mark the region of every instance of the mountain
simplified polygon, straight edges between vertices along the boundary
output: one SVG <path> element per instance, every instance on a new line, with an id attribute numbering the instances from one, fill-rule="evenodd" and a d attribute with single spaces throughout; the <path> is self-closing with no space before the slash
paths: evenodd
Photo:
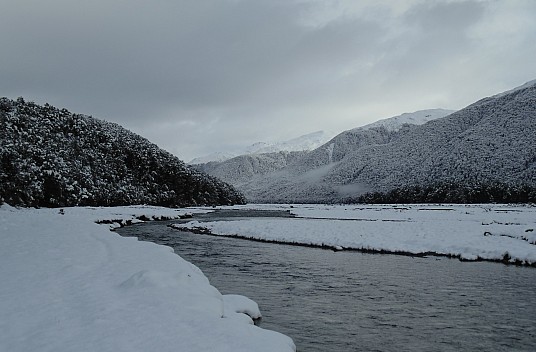
<path id="1" fill-rule="evenodd" d="M 53 207 L 85 205 L 100 206 L 143 204 L 170 206 L 180 206 L 245 203 L 243 196 L 231 186 L 187 166 L 177 158 L 141 137 L 115 124 L 78 114 L 71 113 L 65 109 L 57 109 L 47 104 L 40 106 L 20 98 L 15 101 L 0 97 L 0 203 L 5 202 L 12 205 Z"/>
<path id="2" fill-rule="evenodd" d="M 235 153 L 223 152 L 215 152 L 210 154 L 192 159 L 188 164 L 192 165 L 196 165 L 201 164 L 212 162 L 222 162 L 237 156 Z"/>
<path id="3" fill-rule="evenodd" d="M 301 136 L 290 140 L 272 144 L 268 143 L 261 144 L 257 144 L 256 148 L 250 149 L 248 154 L 274 153 L 282 151 L 288 152 L 299 151 L 307 151 L 312 150 L 316 148 L 325 143 L 329 139 L 329 135 L 323 131 L 318 131 L 312 133 Z"/>
<path id="4" fill-rule="evenodd" d="M 298 161 L 308 153 L 307 151 L 293 151 L 295 152 L 280 151 L 280 152 L 256 154 L 248 154 L 239 156 L 220 162 L 214 161 L 203 164 L 193 165 L 198 170 L 218 178 L 232 184 L 237 187 L 245 183 L 250 182 L 253 178 L 273 173 L 286 167 Z"/>
<path id="5" fill-rule="evenodd" d="M 389 131 L 393 132 L 397 131 L 402 128 L 405 124 L 417 125 L 421 125 L 429 121 L 437 119 L 449 115 L 454 112 L 454 110 L 442 109 L 427 109 L 409 113 L 404 113 L 400 115 L 385 119 L 380 120 L 370 124 L 360 127 L 355 129 L 369 129 L 379 127 L 383 127 Z"/>
<path id="6" fill-rule="evenodd" d="M 436 119 L 421 125 L 404 125 L 396 131 L 389 130 L 383 126 L 345 131 L 322 146 L 309 153 L 297 162 L 273 173 L 256 177 L 238 187 L 251 202 L 305 202 L 381 201 L 392 202 L 404 199 L 411 201 L 463 202 L 524 201 L 536 198 L 536 84 L 531 82 L 514 90 L 483 99 L 445 117 Z"/>
<path id="7" fill-rule="evenodd" d="M 288 152 L 296 152 L 313 150 L 326 142 L 330 138 L 329 134 L 323 131 L 318 131 L 309 134 L 303 135 L 299 137 L 285 141 L 276 143 L 258 142 L 234 152 L 217 152 L 201 157 L 196 158 L 190 161 L 191 165 L 203 164 L 215 161 L 216 162 L 222 162 L 238 156 L 269 153 Z"/>
<path id="8" fill-rule="evenodd" d="M 292 153 L 286 152 L 243 155 L 228 160 L 195 165 L 198 169 L 243 189 L 256 201 L 263 200 L 254 193 L 258 187 L 257 183 L 269 182 L 276 189 L 282 185 L 287 178 L 291 180 L 295 177 L 316 169 L 320 172 L 322 167 L 341 160 L 349 152 L 367 145 L 387 143 L 397 135 L 401 129 L 407 128 L 411 124 L 422 124 L 428 121 L 445 116 L 453 112 L 452 110 L 438 109 L 430 109 L 411 113 L 407 113 L 343 132 L 320 147 L 308 152 L 296 152 Z M 310 175 L 305 175 L 306 183 L 310 183 Z M 267 175 L 276 172 L 272 177 Z M 273 199 L 270 195 L 267 199 Z M 262 176 L 266 178 L 258 179 Z"/>
<path id="9" fill-rule="evenodd" d="M 380 146 L 373 146 L 349 154 L 333 171 L 329 176 L 330 182 L 346 184 L 361 183 L 379 190 L 386 190 L 413 184 L 428 185 L 438 181 L 463 183 L 476 182 L 536 183 L 536 100 L 536 83 L 503 95 L 483 99 L 442 119 L 435 120 L 409 130 L 391 143 Z"/>

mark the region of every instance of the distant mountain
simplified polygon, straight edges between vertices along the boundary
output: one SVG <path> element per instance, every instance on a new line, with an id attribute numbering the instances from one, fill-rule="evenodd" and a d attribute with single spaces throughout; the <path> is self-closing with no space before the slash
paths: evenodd
<path id="1" fill-rule="evenodd" d="M 307 151 L 297 151 L 291 152 L 282 151 L 273 153 L 251 154 L 242 155 L 220 162 L 213 161 L 203 164 L 194 165 L 192 166 L 200 171 L 221 179 L 225 182 L 231 183 L 236 187 L 249 182 L 256 177 L 273 173 L 286 167 L 298 161 L 308 153 Z"/>
<path id="2" fill-rule="evenodd" d="M 204 156 L 195 158 L 190 161 L 189 164 L 192 165 L 202 164 L 212 162 L 222 162 L 226 160 L 230 159 L 236 156 L 236 154 L 235 153 L 215 152 Z"/>
<path id="3" fill-rule="evenodd" d="M 85 205 L 102 206 L 140 204 L 148 204 L 170 206 L 182 206 L 244 203 L 244 197 L 231 186 L 187 166 L 177 158 L 141 137 L 116 124 L 77 114 L 73 114 L 65 109 L 57 109 L 47 104 L 40 106 L 20 98 L 15 101 L 0 97 L 0 203 L 5 202 L 12 205 L 53 207 Z"/>
<path id="4" fill-rule="evenodd" d="M 238 156 L 267 153 L 290 152 L 309 151 L 314 149 L 325 143 L 330 137 L 330 135 L 323 131 L 319 131 L 301 136 L 296 138 L 281 142 L 274 143 L 258 142 L 237 151 L 224 153 L 220 152 L 213 153 L 205 156 L 196 158 L 190 161 L 191 165 L 203 164 L 215 161 L 216 162 L 222 162 Z"/>
<path id="5" fill-rule="evenodd" d="M 311 151 L 290 153 L 286 152 L 244 155 L 224 161 L 206 163 L 195 166 L 200 170 L 221 179 L 238 187 L 242 187 L 253 196 L 252 190 L 257 188 L 256 182 L 268 182 L 276 188 L 280 187 L 287 178 L 292 179 L 297 176 L 341 160 L 349 152 L 367 145 L 387 143 L 396 136 L 401 129 L 410 124 L 421 124 L 447 115 L 454 111 L 442 109 L 431 109 L 407 113 L 343 132 L 321 146 Z M 267 176 L 261 180 L 258 178 L 262 176 Z M 268 175 L 277 172 L 273 177 Z M 255 194 L 254 200 L 259 200 Z"/>
<path id="6" fill-rule="evenodd" d="M 448 202 L 534 201 L 536 197 L 536 111 L 536 82 L 532 81 L 515 89 L 477 102 L 447 116 L 430 121 L 422 125 L 405 124 L 395 130 L 384 127 L 360 128 L 343 132 L 322 146 L 307 154 L 296 162 L 273 173 L 256 176 L 239 186 L 249 200 L 255 202 L 334 202 L 355 201 L 386 202 L 409 201 Z"/>
<path id="7" fill-rule="evenodd" d="M 442 119 L 435 120 L 408 130 L 391 143 L 380 146 L 373 146 L 351 153 L 333 171 L 329 176 L 329 181 L 339 184 L 363 184 L 376 190 L 387 190 L 408 185 L 429 185 L 437 182 L 474 183 L 495 182 L 536 184 L 536 113 L 536 83 L 505 94 L 483 99 Z"/>
<path id="8" fill-rule="evenodd" d="M 319 131 L 301 136 L 290 140 L 277 143 L 269 143 L 259 144 L 253 149 L 249 149 L 249 154 L 273 153 L 282 151 L 286 152 L 301 151 L 307 151 L 312 150 L 318 147 L 326 142 L 330 137 L 326 132 L 322 131 Z"/>
<path id="9" fill-rule="evenodd" d="M 433 113 L 419 112 L 408 115 L 404 114 L 391 119 L 343 132 L 325 144 L 272 172 L 249 172 L 250 178 L 236 178 L 244 166 L 238 163 L 234 168 L 220 166 L 207 171 L 238 187 L 251 202 L 319 203 L 334 202 L 509 202 L 536 201 L 536 101 L 536 81 L 531 81 L 520 87 L 479 101 L 457 112 L 438 110 Z M 403 123 L 410 120 L 425 122 L 427 115 L 437 118 L 420 125 Z"/>

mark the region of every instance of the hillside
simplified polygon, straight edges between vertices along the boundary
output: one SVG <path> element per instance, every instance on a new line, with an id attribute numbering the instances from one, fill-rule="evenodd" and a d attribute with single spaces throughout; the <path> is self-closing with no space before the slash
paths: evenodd
<path id="1" fill-rule="evenodd" d="M 322 187 L 321 183 L 315 182 L 316 178 L 324 172 L 335 162 L 339 162 L 349 153 L 365 146 L 388 143 L 407 131 L 414 124 L 419 124 L 448 115 L 454 111 L 442 109 L 429 109 L 400 115 L 378 121 L 374 123 L 342 132 L 323 145 L 309 152 L 293 153 L 274 153 L 245 155 L 221 162 L 212 162 L 195 166 L 205 172 L 244 190 L 250 196 L 252 201 L 276 201 L 291 200 L 308 202 L 310 198 L 305 194 L 296 198 L 296 193 L 310 187 Z M 274 199 L 269 193 L 274 189 L 285 189 L 287 183 L 292 188 L 292 192 L 285 191 Z M 255 193 L 263 191 L 262 195 Z M 319 193 L 317 189 L 312 193 Z M 287 195 L 293 197 L 287 199 Z M 298 182 L 297 186 L 292 184 Z M 265 188 L 265 184 L 270 186 Z"/>
<path id="2" fill-rule="evenodd" d="M 100 206 L 143 204 L 170 206 L 182 206 L 218 204 L 238 204 L 246 202 L 243 196 L 231 186 L 187 166 L 177 158 L 141 137 L 115 124 L 78 114 L 71 113 L 65 109 L 57 109 L 47 104 L 40 106 L 20 98 L 15 101 L 5 98 L 0 98 L 0 203 L 5 202 L 12 205 L 53 207 L 85 205 Z"/>
<path id="3" fill-rule="evenodd" d="M 375 190 L 385 191 L 409 185 L 430 185 L 436 183 L 447 183 L 471 185 L 501 183 L 512 185 L 536 185 L 536 95 L 536 84 L 507 94 L 484 99 L 446 117 L 410 130 L 403 136 L 387 145 L 371 147 L 352 153 L 345 158 L 344 162 L 336 166 L 328 177 L 330 182 L 338 184 L 363 184 Z"/>
<path id="4" fill-rule="evenodd" d="M 429 121 L 444 117 L 455 112 L 454 110 L 442 109 L 427 109 L 409 113 L 404 113 L 400 115 L 385 119 L 380 120 L 361 127 L 355 129 L 368 129 L 378 127 L 383 127 L 390 131 L 397 131 L 406 124 L 417 125 L 421 125 Z"/>
<path id="5" fill-rule="evenodd" d="M 405 201 L 453 201 L 457 202 L 520 201 L 533 199 L 536 180 L 536 85 L 532 83 L 511 91 L 481 100 L 459 111 L 419 126 L 406 125 L 397 132 L 391 132 L 384 128 L 371 128 L 368 133 L 358 129 L 344 132 L 323 146 L 311 152 L 300 161 L 273 174 L 255 178 L 240 188 L 251 202 L 293 202 L 396 201 L 402 198 L 381 196 L 390 193 L 406 193 Z"/>
<path id="6" fill-rule="evenodd" d="M 292 167 L 289 171 L 294 174 L 301 174 L 308 171 L 340 161 L 348 154 L 363 147 L 373 145 L 386 144 L 398 138 L 414 126 L 423 124 L 429 121 L 444 117 L 454 112 L 453 110 L 441 109 L 428 109 L 410 113 L 406 113 L 392 117 L 376 121 L 376 122 L 342 132 L 325 144 L 309 153 Z"/>
<path id="7" fill-rule="evenodd" d="M 307 151 L 297 151 L 291 152 L 279 151 L 281 152 L 254 154 L 248 154 L 235 157 L 231 159 L 220 162 L 215 161 L 204 164 L 193 165 L 196 169 L 218 178 L 225 182 L 232 183 L 235 187 L 250 181 L 255 177 L 270 174 L 286 167 L 294 163 L 302 158 L 307 154 Z"/>

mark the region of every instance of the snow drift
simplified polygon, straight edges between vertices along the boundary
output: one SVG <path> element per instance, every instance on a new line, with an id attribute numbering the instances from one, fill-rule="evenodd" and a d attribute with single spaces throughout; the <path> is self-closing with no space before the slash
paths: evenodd
<path id="1" fill-rule="evenodd" d="M 259 318 L 260 312 L 253 302 L 242 296 L 222 296 L 197 267 L 173 253 L 171 248 L 120 236 L 108 230 L 107 225 L 98 225 L 94 221 L 117 219 L 134 220 L 143 215 L 147 217 L 159 216 L 176 217 L 184 213 L 171 209 L 140 207 L 106 208 L 26 209 L 16 209 L 3 204 L 0 208 L 0 351 L 24 351 L 114 351 L 295 351 L 291 338 L 253 325 L 252 318 Z"/>

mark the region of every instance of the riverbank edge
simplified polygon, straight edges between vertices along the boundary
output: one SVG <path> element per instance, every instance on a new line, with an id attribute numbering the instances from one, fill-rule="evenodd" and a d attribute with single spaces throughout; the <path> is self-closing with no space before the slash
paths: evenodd
<path id="1" fill-rule="evenodd" d="M 83 212 L 86 211 L 84 224 L 79 223 L 77 236 L 79 235 L 93 237 L 94 233 L 87 230 L 90 223 L 101 225 L 109 225 L 109 231 L 113 233 L 115 229 L 140 223 L 152 221 L 165 221 L 191 218 L 193 214 L 214 211 L 203 206 L 196 209 L 180 208 L 170 208 L 140 205 L 136 206 L 116 207 L 76 207 L 54 208 L 25 208 L 13 207 L 6 204 L 0 204 L 0 215 L 2 215 L 0 225 L 10 221 L 9 216 L 3 216 L 11 212 L 19 214 L 23 212 L 28 213 L 18 217 L 32 220 L 37 212 L 49 212 L 43 215 L 50 219 L 55 216 L 67 219 L 72 211 L 75 210 L 75 217 L 80 217 Z M 289 345 L 295 352 L 295 348 L 290 337 L 281 334 L 267 329 L 260 329 L 270 333 L 262 338 L 259 342 L 267 342 L 266 340 L 270 338 L 269 334 L 273 333 L 283 336 L 290 341 Z M 252 319 L 253 323 L 260 320 L 261 316 L 253 314 L 248 314 L 245 308 L 240 311 L 233 312 L 246 315 Z M 48 229 L 47 232 L 54 232 L 63 233 L 66 229 L 60 229 L 61 224 L 57 228 L 53 227 Z M 141 214 L 134 209 L 146 209 L 151 211 Z M 174 252 L 173 255 L 184 260 L 180 255 Z M 177 213 L 177 215 L 165 215 L 170 212 Z M 238 319 L 241 325 L 245 320 Z M 222 351 L 227 351 L 223 345 Z M 240 296 L 248 300 L 246 296 Z M 191 263 L 187 262 L 192 266 L 196 266 Z M 101 213 L 108 213 L 102 216 Z M 91 213 L 92 209 L 96 213 Z M 73 227 L 68 231 L 73 231 Z M 158 246 L 164 248 L 167 246 Z M 226 318 L 229 316 L 221 316 Z"/>
<path id="2" fill-rule="evenodd" d="M 415 253 L 407 251 L 395 251 L 379 249 L 343 247 L 326 244 L 317 244 L 288 241 L 273 240 L 238 234 L 220 234 L 214 233 L 209 229 L 205 227 L 186 227 L 171 223 L 168 227 L 178 230 L 192 233 L 217 237 L 222 237 L 233 238 L 266 243 L 278 244 L 321 249 L 337 251 L 349 251 L 372 254 L 397 255 L 412 257 L 425 257 L 430 256 L 447 258 L 452 259 L 457 259 L 463 262 L 492 262 L 515 266 L 536 268 L 536 263 L 530 263 L 519 260 L 520 259 L 512 260 L 506 253 L 502 259 L 491 259 L 483 258 L 478 255 L 476 259 L 470 259 L 464 258 L 460 255 L 440 253 L 431 251 Z"/>
<path id="3" fill-rule="evenodd" d="M 110 225 L 110 231 L 116 232 L 116 229 L 135 225 L 148 222 L 159 222 L 190 219 L 195 217 L 195 215 L 203 214 L 209 212 L 214 212 L 217 210 L 211 210 L 200 212 L 198 208 L 197 213 L 196 210 L 175 216 L 155 215 L 150 216 L 143 214 L 135 217 L 135 219 L 125 219 L 119 218 L 95 220 L 95 223 L 100 225 L 105 224 Z M 237 312 L 248 316 L 252 321 L 255 326 L 260 326 L 262 319 L 262 312 L 259 311 L 257 306 L 258 312 L 254 313 L 247 309 L 237 308 Z M 223 295 L 226 296 L 238 296 L 236 295 Z M 258 304 L 255 301 L 251 300 L 254 304 Z M 181 210 L 181 208 L 177 208 L 177 210 Z M 248 299 L 248 297 L 242 296 Z M 176 253 L 176 255 L 181 256 Z"/>

